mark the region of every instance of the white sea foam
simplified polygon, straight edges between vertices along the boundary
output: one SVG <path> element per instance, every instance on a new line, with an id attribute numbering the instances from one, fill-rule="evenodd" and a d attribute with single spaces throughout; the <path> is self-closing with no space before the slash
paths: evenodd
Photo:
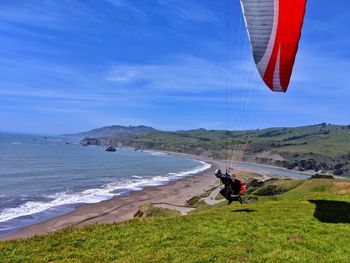
<path id="1" fill-rule="evenodd" d="M 167 153 L 152 151 L 143 151 L 149 154 L 154 156 L 158 156 L 167 155 Z"/>
<path id="2" fill-rule="evenodd" d="M 202 161 L 200 161 L 198 162 L 202 165 L 191 170 L 182 172 L 174 173 L 169 173 L 168 175 L 175 177 L 183 177 L 195 174 L 206 170 L 210 168 L 211 166 L 211 165 Z"/>
<path id="3" fill-rule="evenodd" d="M 166 184 L 167 182 L 178 179 L 180 177 L 184 177 L 192 175 L 205 170 L 211 167 L 211 165 L 201 161 L 199 161 L 200 165 L 191 170 L 175 173 L 169 173 L 168 176 L 155 176 L 151 178 L 135 178 L 131 180 L 122 182 L 114 182 L 106 184 L 99 188 L 90 189 L 80 192 L 72 193 L 74 192 L 63 192 L 48 196 L 46 197 L 52 198 L 52 201 L 44 202 L 32 202 L 34 201 L 27 202 L 15 208 L 8 208 L 0 212 L 0 222 L 8 221 L 19 217 L 26 216 L 46 211 L 46 210 L 53 209 L 59 206 L 86 203 L 96 203 L 101 201 L 110 199 L 114 196 L 123 194 L 129 191 L 137 191 L 142 189 L 147 186 L 154 186 Z"/>
<path id="4" fill-rule="evenodd" d="M 22 143 L 18 142 L 12 142 L 13 145 L 20 145 Z"/>

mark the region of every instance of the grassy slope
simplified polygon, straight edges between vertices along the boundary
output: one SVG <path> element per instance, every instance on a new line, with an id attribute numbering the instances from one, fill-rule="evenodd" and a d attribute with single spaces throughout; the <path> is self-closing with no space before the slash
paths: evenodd
<path id="1" fill-rule="evenodd" d="M 58 262 L 210 262 L 350 262 L 350 204 L 341 202 L 350 202 L 350 184 L 334 180 L 309 180 L 285 194 L 273 197 L 260 197 L 258 202 L 249 204 L 228 206 L 224 204 L 213 207 L 203 208 L 186 217 L 174 216 L 163 218 L 139 219 L 120 224 L 108 225 L 96 225 L 78 229 L 70 229 L 23 241 L 15 241 L 0 243 L 0 262 L 45 262 L 49 261 Z M 327 200 L 340 201 L 325 206 L 308 202 L 312 200 Z M 331 221 L 339 223 L 320 222 L 322 221 Z"/>
<path id="2" fill-rule="evenodd" d="M 271 128 L 262 130 L 233 132 L 200 129 L 190 131 L 168 132 L 154 131 L 145 133 L 132 140 L 127 142 L 127 144 L 136 147 L 166 150 L 196 154 L 204 154 L 215 159 L 224 159 L 229 156 L 226 152 L 237 149 L 243 149 L 245 144 L 249 142 L 245 150 L 245 158 L 264 163 L 270 163 L 269 158 L 256 158 L 261 152 L 267 152 L 280 155 L 290 162 L 313 159 L 319 163 L 326 162 L 330 169 L 338 163 L 342 163 L 349 164 L 343 168 L 348 169 L 343 175 L 350 175 L 350 127 L 337 125 L 314 125 L 294 128 Z"/>
<path id="3" fill-rule="evenodd" d="M 202 129 L 189 131 L 169 132 L 156 131 L 143 134 L 133 141 L 141 143 L 154 143 L 155 147 L 160 147 L 161 145 L 168 146 L 173 143 L 181 143 L 185 145 L 192 146 L 191 144 L 197 144 L 197 146 L 213 146 L 217 144 L 227 145 L 229 142 L 234 143 L 242 142 L 246 143 L 247 140 L 251 140 L 250 147 L 257 147 L 260 145 L 265 147 L 273 142 L 282 144 L 278 147 L 274 147 L 276 152 L 292 151 L 304 153 L 315 152 L 313 153 L 324 154 L 331 156 L 336 156 L 337 154 L 350 153 L 350 144 L 345 142 L 350 142 L 350 129 L 344 126 L 334 125 L 329 125 L 325 126 L 319 125 L 308 126 L 292 128 L 272 128 L 252 131 L 230 132 L 214 130 L 208 130 Z M 306 141 L 308 145 L 283 145 L 286 144 L 301 144 Z M 328 134 L 319 134 L 321 130 L 329 132 Z"/>
<path id="4" fill-rule="evenodd" d="M 194 130 L 170 132 L 156 130 L 145 126 L 132 127 L 112 126 L 94 130 L 86 133 L 76 134 L 78 135 L 98 138 L 98 142 L 89 142 L 101 145 L 117 145 L 121 142 L 123 145 L 143 149 L 148 149 L 163 150 L 193 154 L 198 155 L 203 155 L 217 159 L 231 159 L 233 150 L 233 157 L 241 158 L 241 153 L 244 153 L 243 159 L 257 162 L 266 163 L 283 166 L 291 168 L 306 169 L 310 169 L 308 165 L 299 163 L 311 159 L 317 163 L 314 169 L 332 172 L 339 170 L 334 174 L 341 175 L 350 176 L 350 126 L 320 124 L 307 126 L 290 128 L 271 128 L 259 130 L 237 131 L 213 130 L 198 129 Z M 344 165 L 335 169 L 334 166 L 340 164 Z M 326 162 L 326 166 L 322 165 Z"/>
<path id="5" fill-rule="evenodd" d="M 343 154 L 350 154 L 350 126 L 332 125 L 320 124 L 300 127 L 282 128 L 271 128 L 259 130 L 237 131 L 211 130 L 199 129 L 195 130 L 171 132 L 159 131 L 145 126 L 133 127 L 111 126 L 98 129 L 85 133 L 77 134 L 91 137 L 104 138 L 110 137 L 123 142 L 124 144 L 138 146 L 141 148 L 146 148 L 165 149 L 193 153 L 193 151 L 209 151 L 215 155 L 225 157 L 221 151 L 225 149 L 231 150 L 236 148 L 240 143 L 245 144 L 250 141 L 247 150 L 247 154 L 260 152 L 266 150 L 287 155 L 296 153 L 308 155 L 311 152 L 316 155 L 324 156 L 326 158 L 337 157 Z M 126 140 L 126 135 L 130 136 Z"/>

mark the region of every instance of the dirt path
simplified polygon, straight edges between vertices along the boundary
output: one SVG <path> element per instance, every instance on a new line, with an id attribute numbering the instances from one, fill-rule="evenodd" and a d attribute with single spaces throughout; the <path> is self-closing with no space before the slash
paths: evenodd
<path id="1" fill-rule="evenodd" d="M 209 205 L 214 205 L 222 202 L 226 200 L 224 199 L 216 200 L 216 198 L 222 188 L 220 185 L 218 188 L 217 188 L 213 191 L 212 192 L 209 196 L 203 199 L 204 202 Z"/>
<path id="2" fill-rule="evenodd" d="M 190 212 L 196 209 L 194 208 L 184 206 L 180 206 L 166 203 L 158 203 L 156 204 L 152 204 L 156 207 L 169 209 L 178 211 L 182 215 L 186 215 Z"/>

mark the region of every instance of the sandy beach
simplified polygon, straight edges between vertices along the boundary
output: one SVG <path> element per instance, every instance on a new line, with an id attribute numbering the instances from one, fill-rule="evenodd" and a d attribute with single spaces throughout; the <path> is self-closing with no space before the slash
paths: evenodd
<path id="1" fill-rule="evenodd" d="M 186 201 L 195 196 L 198 196 L 219 185 L 219 181 L 213 176 L 214 170 L 218 168 L 224 169 L 226 166 L 226 161 L 213 160 L 205 157 L 164 151 L 165 153 L 181 157 L 203 161 L 211 165 L 209 169 L 191 176 L 182 178 L 176 181 L 172 181 L 165 185 L 147 187 L 139 191 L 133 191 L 126 196 L 116 196 L 111 199 L 97 203 L 80 205 L 73 211 L 69 213 L 49 219 L 43 222 L 26 227 L 14 234 L 0 239 L 1 240 L 20 239 L 27 238 L 59 230 L 68 227 L 79 227 L 91 224 L 104 224 L 120 222 L 133 219 L 140 206 L 147 203 L 157 204 L 157 206 L 171 208 L 171 206 L 186 206 Z M 258 165 L 255 172 L 259 174 L 265 179 L 271 177 L 264 173 L 264 167 L 276 169 L 280 171 L 285 171 L 292 172 L 283 168 L 263 165 Z M 239 166 L 235 172 L 253 172 Z M 293 172 L 299 174 L 308 175 L 307 173 Z"/>
<path id="2" fill-rule="evenodd" d="M 211 168 L 192 176 L 183 178 L 165 185 L 147 187 L 140 191 L 135 191 L 126 196 L 117 196 L 112 199 L 92 204 L 84 204 L 79 206 L 73 211 L 67 214 L 50 219 L 41 223 L 32 225 L 22 229 L 13 235 L 8 236 L 2 239 L 3 240 L 28 238 L 33 236 L 55 231 L 68 227 L 78 227 L 98 223 L 111 223 L 120 222 L 132 219 L 140 206 L 146 203 L 165 203 L 180 206 L 184 206 L 187 200 L 194 196 L 199 195 L 211 189 L 217 181 L 213 176 L 214 169 L 225 167 L 225 162 L 212 160 L 207 158 L 182 154 L 171 153 L 182 157 L 200 160 L 205 162 L 211 164 Z"/>

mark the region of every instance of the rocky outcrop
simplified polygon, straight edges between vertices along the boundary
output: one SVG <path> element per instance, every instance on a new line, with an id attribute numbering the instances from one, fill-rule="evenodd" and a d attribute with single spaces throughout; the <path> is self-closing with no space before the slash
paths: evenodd
<path id="1" fill-rule="evenodd" d="M 156 217 L 162 217 L 175 216 L 180 214 L 178 211 L 171 209 L 161 207 L 157 207 L 152 204 L 145 204 L 140 206 L 138 211 L 134 214 L 134 218 L 141 218 L 145 217 L 149 218 Z"/>
<path id="2" fill-rule="evenodd" d="M 94 145 L 102 145 L 99 139 L 95 138 L 84 138 L 81 143 L 83 146 Z"/>
<path id="3" fill-rule="evenodd" d="M 116 148 L 112 146 L 111 146 L 105 149 L 107 150 L 104 151 L 111 152 L 116 152 Z"/>

